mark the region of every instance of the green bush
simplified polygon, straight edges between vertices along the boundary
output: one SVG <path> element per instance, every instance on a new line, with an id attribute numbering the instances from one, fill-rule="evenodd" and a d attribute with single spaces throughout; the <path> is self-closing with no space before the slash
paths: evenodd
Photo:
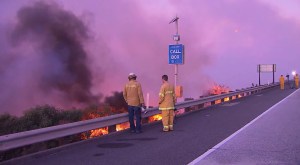
<path id="1" fill-rule="evenodd" d="M 95 105 L 91 105 L 83 110 L 77 109 L 71 109 L 66 111 L 58 109 L 53 106 L 47 105 L 37 106 L 28 110 L 24 112 L 23 116 L 19 117 L 13 116 L 9 114 L 4 114 L 0 115 L 0 136 L 3 135 L 19 132 L 48 127 L 63 124 L 80 121 L 81 120 L 85 120 L 97 117 L 101 117 L 115 114 L 122 113 L 127 111 L 127 105 L 123 97 L 122 92 L 114 92 L 112 96 L 105 97 L 103 103 Z"/>
<path id="2" fill-rule="evenodd" d="M 48 127 L 52 126 L 57 125 L 59 124 L 60 118 L 59 109 L 58 111 L 55 107 L 47 105 L 43 105 L 45 106 L 38 106 L 27 111 L 24 114 L 20 119 L 22 125 L 23 131 L 35 129 Z"/>
<path id="3" fill-rule="evenodd" d="M 52 106 L 48 105 L 45 105 L 41 106 L 37 106 L 26 111 L 25 111 L 23 116 L 19 117 L 13 116 L 9 114 L 4 114 L 0 115 L 0 136 L 3 135 L 9 134 L 36 129 L 42 128 L 68 123 L 80 121 L 82 119 L 83 113 L 82 111 L 77 109 L 73 109 L 66 111 L 60 110 Z"/>
<path id="4" fill-rule="evenodd" d="M 14 116 L 12 116 L 9 114 L 4 114 L 0 116 L 0 135 L 2 135 L 14 133 L 19 131 L 18 126 L 19 125 L 18 122 L 18 118 Z"/>

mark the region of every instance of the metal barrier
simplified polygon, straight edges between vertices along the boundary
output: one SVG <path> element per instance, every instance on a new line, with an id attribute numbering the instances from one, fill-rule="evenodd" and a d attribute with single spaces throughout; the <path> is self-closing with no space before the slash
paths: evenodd
<path id="1" fill-rule="evenodd" d="M 111 126 L 115 126 L 121 123 L 128 122 L 128 113 L 124 113 L 120 114 L 104 117 L 88 120 L 71 123 L 39 129 L 17 133 L 1 136 L 0 137 L 0 151 L 4 151 L 32 144 L 49 140 L 63 137 L 80 133 L 95 129 L 100 128 Z M 240 95 L 250 95 L 258 92 L 262 90 L 274 87 L 279 85 L 277 82 L 276 84 L 266 85 L 238 90 L 234 92 L 201 98 L 199 99 L 182 102 L 176 104 L 176 108 L 179 109 L 195 106 L 201 105 L 208 102 L 213 102 L 217 100 L 222 100 L 224 103 L 224 98 L 228 98 L 237 97 Z M 141 117 L 146 118 L 160 113 L 157 106 L 154 108 L 147 109 L 147 113 Z"/>

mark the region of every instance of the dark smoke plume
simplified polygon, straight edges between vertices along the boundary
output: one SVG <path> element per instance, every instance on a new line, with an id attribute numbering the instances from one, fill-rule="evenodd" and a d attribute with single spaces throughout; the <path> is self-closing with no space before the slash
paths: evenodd
<path id="1" fill-rule="evenodd" d="M 70 12 L 64 10 L 56 4 L 45 3 L 41 1 L 42 2 L 37 2 L 32 6 L 24 7 L 19 10 L 17 16 L 18 23 L 11 36 L 12 42 L 15 47 L 28 42 L 32 44 L 43 60 L 44 70 L 41 71 L 42 75 L 39 80 L 39 87 L 46 92 L 51 92 L 52 90 L 56 90 L 64 94 L 64 95 L 68 100 L 83 103 L 96 103 L 99 98 L 90 92 L 92 76 L 87 63 L 87 53 L 84 49 L 84 43 L 90 39 L 88 28 L 86 26 L 80 19 Z"/>
<path id="2" fill-rule="evenodd" d="M 123 92 L 113 92 L 113 94 L 114 95 L 105 97 L 104 102 L 106 104 L 113 107 L 118 110 L 127 109 L 127 104 L 124 99 L 123 96 Z"/>

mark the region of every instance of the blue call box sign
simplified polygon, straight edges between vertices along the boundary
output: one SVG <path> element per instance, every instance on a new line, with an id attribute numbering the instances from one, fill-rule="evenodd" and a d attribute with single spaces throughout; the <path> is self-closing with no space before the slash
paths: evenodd
<path id="1" fill-rule="evenodd" d="M 169 64 L 183 64 L 184 62 L 183 58 L 184 54 L 184 45 L 180 44 L 176 44 L 178 45 L 169 45 L 169 57 L 168 55 L 169 59 Z"/>

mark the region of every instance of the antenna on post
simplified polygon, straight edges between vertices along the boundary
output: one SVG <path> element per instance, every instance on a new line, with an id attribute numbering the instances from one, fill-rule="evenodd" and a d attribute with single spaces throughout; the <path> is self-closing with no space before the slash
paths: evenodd
<path id="1" fill-rule="evenodd" d="M 177 45 L 180 40 L 180 37 L 178 33 L 178 22 L 179 18 L 176 14 L 176 17 L 172 19 L 169 23 L 170 24 L 174 22 L 175 22 L 176 29 L 176 33 L 173 37 L 173 40 L 177 42 L 176 43 Z"/>

